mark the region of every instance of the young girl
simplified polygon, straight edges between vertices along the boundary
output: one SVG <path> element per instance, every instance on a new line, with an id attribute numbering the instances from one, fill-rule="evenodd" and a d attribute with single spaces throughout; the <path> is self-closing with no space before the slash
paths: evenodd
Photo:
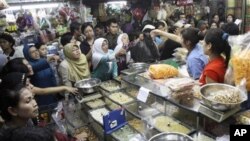
<path id="1" fill-rule="evenodd" d="M 199 80 L 202 85 L 209 83 L 223 83 L 224 81 L 224 77 L 228 64 L 230 58 L 231 48 L 227 42 L 228 34 L 224 33 L 221 29 L 210 29 L 207 33 L 205 37 L 203 46 L 204 50 L 204 53 L 209 56 L 209 62 L 205 67 L 202 73 L 200 80 Z M 225 60 L 224 57 L 220 54 L 224 54 L 225 56 Z"/>
<path id="2" fill-rule="evenodd" d="M 118 76 L 118 73 L 116 61 L 116 57 L 121 56 L 119 55 L 123 55 L 127 52 L 123 49 L 121 49 L 116 53 L 115 53 L 111 50 L 107 49 L 109 48 L 108 42 L 106 39 L 102 38 L 98 38 L 94 43 L 92 53 L 92 62 L 93 68 L 92 77 L 97 78 L 98 78 L 103 81 L 109 80 L 113 78 Z"/>

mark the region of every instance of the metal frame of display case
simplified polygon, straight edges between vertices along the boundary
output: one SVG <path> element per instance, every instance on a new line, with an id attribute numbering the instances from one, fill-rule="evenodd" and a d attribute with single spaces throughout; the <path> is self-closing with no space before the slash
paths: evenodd
<path id="1" fill-rule="evenodd" d="M 124 81 L 130 84 L 135 85 L 139 87 L 144 87 L 150 90 L 150 94 L 152 94 L 164 100 L 164 103 L 165 113 L 163 114 L 167 114 L 166 111 L 167 111 L 166 106 L 167 102 L 174 105 L 175 106 L 188 111 L 196 115 L 196 130 L 199 130 L 200 114 L 198 110 L 200 105 L 199 101 L 197 100 L 193 101 L 195 102 L 194 107 L 187 107 L 178 103 L 177 103 L 168 97 L 165 96 L 167 95 L 163 92 L 167 92 L 168 91 L 166 87 L 166 86 L 163 85 L 153 81 L 154 80 L 150 80 L 138 75 L 130 75 L 128 76 L 124 76 L 122 77 L 123 81 Z"/>

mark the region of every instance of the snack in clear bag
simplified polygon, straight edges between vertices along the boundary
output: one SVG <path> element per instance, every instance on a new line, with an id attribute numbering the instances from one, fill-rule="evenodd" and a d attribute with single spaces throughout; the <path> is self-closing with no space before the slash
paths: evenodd
<path id="1" fill-rule="evenodd" d="M 246 87 L 249 92 L 250 89 L 250 46 L 240 51 L 239 52 L 234 54 L 231 60 L 232 65 L 234 73 L 234 80 L 236 85 L 239 85 L 241 81 L 241 80 L 245 78 L 247 82 Z"/>
<path id="2" fill-rule="evenodd" d="M 190 78 L 186 77 L 187 78 L 171 78 L 166 81 L 165 86 L 169 87 L 172 91 L 181 91 L 189 89 L 193 89 L 191 88 L 196 84 L 195 80 L 194 80 Z"/>
<path id="3" fill-rule="evenodd" d="M 178 76 L 178 69 L 177 69 L 174 67 L 170 65 L 164 64 L 153 64 L 155 65 L 150 65 L 149 70 L 148 69 L 150 76 L 154 79 L 162 79 L 167 78 L 174 77 Z"/>
<path id="4" fill-rule="evenodd" d="M 250 32 L 243 35 L 235 36 L 230 36 L 228 40 L 229 43 L 232 48 L 232 53 L 231 62 L 232 71 L 230 73 L 229 69 L 231 69 L 230 67 L 229 67 L 225 76 L 225 81 L 226 83 L 231 82 L 228 84 L 232 83 L 232 80 L 228 79 L 228 77 L 234 78 L 233 79 L 236 85 L 239 85 L 241 81 L 241 80 L 245 78 L 247 83 L 246 82 L 246 87 L 249 92 L 250 88 L 250 47 Z M 233 72 L 233 76 L 229 74 Z"/>

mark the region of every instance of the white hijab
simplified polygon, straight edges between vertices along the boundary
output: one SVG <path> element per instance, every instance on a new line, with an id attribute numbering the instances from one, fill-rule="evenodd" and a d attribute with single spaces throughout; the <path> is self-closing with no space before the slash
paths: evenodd
<path id="1" fill-rule="evenodd" d="M 93 69 L 95 69 L 98 65 L 103 56 L 107 55 L 108 53 L 109 52 L 105 53 L 102 49 L 102 44 L 105 40 L 108 41 L 104 38 L 99 38 L 95 40 L 93 45 L 92 54 L 93 54 L 92 57 L 92 61 Z"/>
<path id="2" fill-rule="evenodd" d="M 119 35 L 117 39 L 117 44 L 114 50 L 115 53 L 119 52 L 120 50 L 123 46 L 122 37 L 128 34 L 124 33 L 123 33 Z"/>
<path id="3" fill-rule="evenodd" d="M 122 37 L 126 35 L 127 36 L 129 35 L 127 33 L 123 33 L 119 35 L 117 39 L 117 45 L 114 50 L 115 54 L 116 53 L 120 51 L 121 48 L 122 50 L 123 44 Z M 130 50 L 126 55 L 126 62 L 128 63 L 131 58 Z"/>

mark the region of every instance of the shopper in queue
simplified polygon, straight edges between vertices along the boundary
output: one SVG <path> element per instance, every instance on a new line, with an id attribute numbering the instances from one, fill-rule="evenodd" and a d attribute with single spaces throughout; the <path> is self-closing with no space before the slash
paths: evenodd
<path id="1" fill-rule="evenodd" d="M 61 61 L 59 56 L 56 54 L 48 54 L 48 52 L 47 45 L 39 42 L 35 44 L 35 46 L 37 49 L 41 58 L 43 58 L 49 60 L 49 64 L 53 71 L 53 73 L 55 76 L 57 85 L 59 85 L 60 82 L 57 70 L 58 66 L 58 65 L 60 62 Z"/>
<path id="2" fill-rule="evenodd" d="M 23 47 L 19 46 L 21 47 L 14 47 L 15 45 L 15 41 L 14 39 L 10 34 L 6 33 L 1 33 L 0 36 L 0 43 L 1 49 L 2 49 L 4 54 L 6 55 L 8 60 L 12 60 L 12 59 L 20 57 L 24 57 L 23 52 Z"/>
<path id="3" fill-rule="evenodd" d="M 77 22 L 72 22 L 70 25 L 70 32 L 73 36 L 73 38 L 77 41 L 79 41 L 79 43 L 83 41 L 84 39 L 83 35 L 82 37 L 81 28 L 81 24 Z"/>
<path id="4" fill-rule="evenodd" d="M 131 56 L 135 63 L 136 62 L 140 62 L 151 63 L 156 61 L 160 59 L 160 54 L 158 48 L 155 43 L 154 41 L 155 37 L 151 36 L 150 32 L 156 28 L 152 25 L 147 25 L 143 28 L 142 33 L 143 31 L 143 38 L 140 39 L 132 49 L 131 47 Z M 159 31 L 164 32 L 164 31 L 159 30 Z"/>
<path id="5" fill-rule="evenodd" d="M 24 74 L 22 75 L 14 75 L 18 78 L 15 79 L 19 79 L 17 85 L 12 85 L 11 84 L 12 88 L 6 85 L 1 85 L 4 84 L 6 79 L 10 79 L 8 78 L 4 79 L 1 83 L 0 88 L 1 88 L 0 99 L 0 103 L 1 117 L 5 120 L 4 124 L 2 128 L 5 129 L 19 127 L 29 126 L 33 126 L 33 122 L 31 120 L 32 118 L 36 118 L 39 114 L 38 110 L 38 106 L 33 94 L 32 93 L 25 85 L 25 81 Z"/>
<path id="6" fill-rule="evenodd" d="M 24 73 L 27 77 L 31 77 L 34 73 L 32 68 L 28 61 L 24 58 L 16 58 L 12 60 L 11 60 L 6 64 L 1 72 L 1 78 L 4 76 L 9 75 L 7 74 L 15 72 L 18 73 Z M 64 93 L 64 92 L 68 93 L 77 94 L 78 92 L 77 88 L 75 88 L 67 86 L 60 86 L 43 88 L 37 87 L 31 84 L 29 79 L 25 85 L 29 87 L 33 94 L 38 95 L 46 95 L 51 94 Z M 14 80 L 13 81 L 15 82 L 5 82 L 5 85 L 13 84 L 18 82 L 18 79 L 15 79 L 16 76 L 13 76 Z"/>
<path id="7" fill-rule="evenodd" d="M 114 51 L 110 49 L 109 50 L 109 45 L 107 40 L 104 38 L 99 38 L 97 39 L 96 39 L 93 45 L 92 56 L 92 62 L 93 68 L 92 77 L 94 78 L 98 78 L 103 81 L 109 80 L 118 76 L 118 69 L 116 61 L 116 57 L 126 54 L 126 49 L 125 51 L 122 47 L 117 53 L 114 53 Z"/>
<path id="8" fill-rule="evenodd" d="M 200 80 L 199 80 L 202 85 L 209 83 L 223 83 L 224 81 L 224 76 L 230 59 L 231 49 L 231 48 L 227 40 L 229 35 L 221 30 L 222 29 L 210 29 L 207 33 L 204 40 L 203 45 L 204 54 L 208 55 L 209 57 L 209 62 L 205 67 L 202 73 Z M 223 54 L 225 57 L 225 58 L 221 55 Z"/>
<path id="9" fill-rule="evenodd" d="M 107 27 L 108 31 L 106 35 L 105 36 L 105 37 L 108 41 L 109 45 L 109 49 L 114 50 L 114 48 L 115 48 L 117 44 L 117 40 L 119 35 L 119 28 L 118 21 L 116 19 L 112 18 L 113 19 L 109 19 L 107 22 Z"/>
<path id="10" fill-rule="evenodd" d="M 80 80 L 85 79 L 90 77 L 90 73 L 87 59 L 85 55 L 81 53 L 80 47 L 77 44 L 73 43 L 68 43 L 68 44 L 64 46 L 63 51 L 65 56 L 65 60 L 63 60 L 59 66 L 58 71 L 62 81 L 63 85 L 70 86 L 74 86 L 75 83 Z"/>
<path id="11" fill-rule="evenodd" d="M 34 86 L 43 88 L 50 87 L 55 87 L 56 85 L 56 80 L 55 75 L 52 69 L 49 64 L 49 61 L 51 60 L 48 60 L 41 58 L 38 51 L 34 45 L 34 44 L 32 45 L 25 45 L 23 52 L 25 57 L 29 62 L 29 63 L 32 67 L 34 73 L 31 77 L 31 82 Z M 37 98 L 38 105 L 47 105 L 58 102 L 57 101 L 57 98 L 53 95 L 41 95 L 43 96 L 39 96 L 35 97 Z"/>
<path id="12" fill-rule="evenodd" d="M 85 37 L 85 39 L 80 45 L 81 52 L 86 55 L 90 68 L 91 68 L 92 51 L 92 47 L 95 39 L 94 29 L 91 23 L 84 23 L 81 28 L 81 30 Z"/>
<path id="13" fill-rule="evenodd" d="M 121 49 L 128 50 L 129 48 L 129 38 L 127 33 L 123 33 L 119 35 L 117 41 L 117 45 L 114 50 L 115 53 L 118 53 Z M 125 69 L 127 69 L 127 64 L 130 59 L 131 54 L 129 53 L 131 52 L 127 52 L 127 53 L 118 57 L 117 57 L 118 73 L 119 75 L 121 71 Z"/>

